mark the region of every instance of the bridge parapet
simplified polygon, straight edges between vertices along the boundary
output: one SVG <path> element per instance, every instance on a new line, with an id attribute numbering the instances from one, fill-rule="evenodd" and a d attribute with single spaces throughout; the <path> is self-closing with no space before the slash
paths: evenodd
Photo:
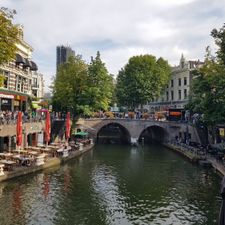
<path id="1" fill-rule="evenodd" d="M 82 119 L 78 120 L 77 125 L 78 127 L 83 128 L 84 128 L 93 135 L 94 138 L 97 138 L 97 136 L 100 130 L 105 126 L 111 124 L 118 124 L 126 129 L 130 135 L 130 141 L 133 142 L 137 141 L 144 130 L 150 127 L 154 128 L 155 127 L 161 128 L 165 133 L 164 143 L 165 142 L 167 142 L 171 140 L 174 140 L 176 136 L 187 133 L 191 136 L 191 140 L 200 143 L 200 140 L 196 131 L 195 127 L 192 125 L 184 123 L 180 123 L 172 121 L 159 121 L 151 120 L 129 119 L 105 119 L 95 118 L 93 119 Z"/>

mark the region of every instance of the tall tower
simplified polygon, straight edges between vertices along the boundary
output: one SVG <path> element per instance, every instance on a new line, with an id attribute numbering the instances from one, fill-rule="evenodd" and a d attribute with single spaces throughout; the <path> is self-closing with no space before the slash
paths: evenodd
<path id="1" fill-rule="evenodd" d="M 68 46 L 63 46 L 63 45 L 61 46 L 57 46 L 56 51 L 56 67 L 58 70 L 59 65 L 63 64 L 67 62 L 70 56 L 75 56 L 75 52 Z"/>

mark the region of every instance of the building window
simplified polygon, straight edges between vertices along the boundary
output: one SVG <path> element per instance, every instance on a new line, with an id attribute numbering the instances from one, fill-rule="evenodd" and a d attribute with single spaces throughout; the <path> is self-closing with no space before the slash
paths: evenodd
<path id="1" fill-rule="evenodd" d="M 174 85 L 174 83 L 172 79 L 171 81 L 171 87 L 175 86 Z"/>
<path id="2" fill-rule="evenodd" d="M 174 100 L 174 93 L 175 92 L 171 91 L 171 100 Z"/>
<path id="3" fill-rule="evenodd" d="M 188 98 L 187 97 L 187 89 L 184 89 L 184 99 Z"/>
<path id="4" fill-rule="evenodd" d="M 181 78 L 179 78 L 178 83 L 180 87 L 181 85 Z"/>
<path id="5" fill-rule="evenodd" d="M 187 77 L 184 77 L 184 85 L 187 85 Z"/>
<path id="6" fill-rule="evenodd" d="M 181 100 L 181 90 L 178 90 L 178 99 Z"/>
<path id="7" fill-rule="evenodd" d="M 166 95 L 166 100 L 169 101 L 169 92 L 167 90 Z"/>

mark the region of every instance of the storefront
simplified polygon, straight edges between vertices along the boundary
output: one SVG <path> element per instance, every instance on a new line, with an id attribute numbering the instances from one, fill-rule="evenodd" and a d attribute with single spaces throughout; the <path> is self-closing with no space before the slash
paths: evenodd
<path id="1" fill-rule="evenodd" d="M 28 106 L 27 107 L 27 103 L 29 95 L 18 93 L 13 91 L 5 90 L 0 90 L 0 110 L 4 111 L 9 110 L 9 111 L 13 111 L 17 110 L 26 111 Z"/>

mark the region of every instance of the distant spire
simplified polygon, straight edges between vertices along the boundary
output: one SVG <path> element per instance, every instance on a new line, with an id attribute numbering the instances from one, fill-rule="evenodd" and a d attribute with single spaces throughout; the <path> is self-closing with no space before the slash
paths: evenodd
<path id="1" fill-rule="evenodd" d="M 183 53 L 182 53 L 180 61 L 180 64 L 181 68 L 184 68 L 185 62 L 186 61 L 184 57 Z"/>
<path id="2" fill-rule="evenodd" d="M 181 61 L 185 61 L 185 59 L 183 53 L 181 55 Z"/>

